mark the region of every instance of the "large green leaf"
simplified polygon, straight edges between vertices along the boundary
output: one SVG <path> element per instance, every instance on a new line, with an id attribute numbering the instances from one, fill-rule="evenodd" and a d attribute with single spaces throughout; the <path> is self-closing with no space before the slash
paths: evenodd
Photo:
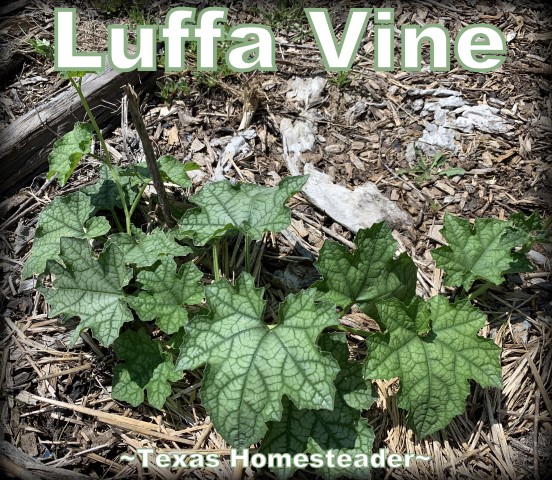
<path id="1" fill-rule="evenodd" d="M 56 197 L 40 214 L 31 253 L 22 271 L 22 277 L 26 278 L 35 273 L 40 274 L 44 271 L 48 259 L 57 259 L 60 249 L 60 241 L 61 237 L 92 238 L 106 234 L 110 228 L 108 221 L 103 217 L 96 217 L 87 222 L 94 209 L 88 196 L 79 191 L 63 197 Z"/>
<path id="2" fill-rule="evenodd" d="M 156 408 L 161 409 L 172 390 L 169 381 L 177 381 L 182 377 L 181 373 L 175 371 L 172 355 L 164 351 L 160 341 L 152 339 L 141 329 L 137 332 L 129 330 L 122 334 L 114 343 L 115 353 L 119 359 L 125 360 L 125 363 L 114 366 L 112 396 L 116 400 L 124 401 L 135 407 L 141 404 L 144 400 L 144 391 L 147 391 L 149 403 Z"/>
<path id="3" fill-rule="evenodd" d="M 193 251 L 188 247 L 180 245 L 174 240 L 174 234 L 171 232 L 165 232 L 160 228 L 156 228 L 151 233 L 147 234 L 135 228 L 132 236 L 125 233 L 119 233 L 111 235 L 109 242 L 118 246 L 124 254 L 126 263 L 134 265 L 138 267 L 147 267 L 152 265 L 158 260 L 165 256 L 169 255 L 174 257 L 179 256 L 186 256 Z"/>
<path id="4" fill-rule="evenodd" d="M 47 177 L 49 179 L 56 175 L 61 186 L 64 186 L 72 173 L 74 171 L 83 155 L 90 153 L 91 149 L 93 127 L 89 124 L 75 123 L 73 130 L 64 135 L 55 142 L 49 155 L 48 154 L 49 170 Z"/>
<path id="5" fill-rule="evenodd" d="M 371 387 L 366 385 L 362 375 L 362 364 L 349 362 L 347 344 L 344 336 L 340 334 L 322 335 L 319 344 L 323 350 L 331 352 L 342 368 L 334 381 L 337 390 L 333 410 L 308 410 L 296 408 L 290 400 L 285 398 L 283 402 L 284 409 L 280 422 L 269 422 L 269 429 L 262 443 L 260 453 L 288 453 L 292 455 L 299 453 L 316 453 L 325 455 L 330 450 L 335 456 L 345 453 L 353 456 L 358 453 L 371 454 L 374 432 L 361 417 L 361 409 L 370 407 L 375 399 Z M 332 480 L 341 477 L 363 479 L 370 477 L 370 468 L 341 468 L 337 467 L 331 468 L 326 465 L 316 470 L 317 474 L 327 479 Z M 279 478 L 289 478 L 294 472 L 296 468 L 284 468 L 273 470 Z"/>
<path id="6" fill-rule="evenodd" d="M 39 289 L 51 307 L 50 317 L 62 315 L 79 317 L 81 321 L 71 337 L 71 344 L 74 344 L 83 330 L 90 328 L 94 337 L 105 346 L 109 346 L 119 335 L 121 324 L 134 320 L 132 314 L 125 302 L 126 296 L 123 290 L 132 276 L 132 270 L 125 266 L 124 258 L 121 251 L 114 245 L 109 246 L 96 258 L 86 240 L 63 237 L 61 241 L 60 253 L 59 257 L 63 264 L 49 260 L 45 272 L 53 276 L 53 288 L 45 288 L 43 276 L 39 278 Z"/>
<path id="7" fill-rule="evenodd" d="M 426 302 L 418 298 L 407 307 L 396 299 L 388 299 L 377 305 L 385 331 L 369 337 L 365 367 L 365 379 L 390 379 L 399 376 L 400 386 L 397 404 L 408 411 L 408 423 L 420 437 L 429 435 L 447 426 L 451 419 L 465 410 L 465 400 L 469 393 L 469 380 L 474 380 L 484 387 L 501 387 L 500 349 L 493 341 L 477 336 L 478 332 L 485 324 L 486 316 L 467 301 L 452 304 L 443 296 L 436 296 Z M 426 334 L 421 336 L 420 331 L 427 331 L 428 323 L 432 329 Z"/>
<path id="8" fill-rule="evenodd" d="M 93 184 L 82 188 L 81 191 L 90 197 L 90 201 L 93 206 L 95 211 L 106 210 L 113 210 L 116 206 L 122 209 L 122 204 L 119 198 L 117 187 L 110 174 L 107 166 L 102 165 L 99 170 L 99 179 Z"/>
<path id="9" fill-rule="evenodd" d="M 203 286 L 199 283 L 203 274 L 192 262 L 184 263 L 176 273 L 176 263 L 171 257 L 163 257 L 151 270 L 143 270 L 138 274 L 137 279 L 140 290 L 128 299 L 128 303 L 134 308 L 142 321 L 156 320 L 157 325 L 165 332 L 169 334 L 174 333 L 187 323 L 188 313 L 184 306 L 197 304 L 203 299 L 204 293 Z"/>
<path id="10" fill-rule="evenodd" d="M 286 394 L 299 408 L 318 409 L 332 409 L 335 392 L 334 380 L 339 370 L 337 363 L 328 353 L 323 353 L 316 344 L 317 338 L 324 328 L 339 324 L 334 306 L 315 302 L 315 290 L 305 291 L 288 297 L 279 310 L 279 324 L 271 329 L 263 321 L 263 290 L 254 288 L 254 280 L 249 274 L 241 274 L 234 287 L 224 279 L 206 287 L 207 302 L 212 310 L 208 317 L 194 317 L 185 328 L 187 332 L 177 364 L 179 369 L 193 369 L 207 363 L 201 394 L 202 401 L 218 431 L 228 443 L 237 448 L 246 448 L 263 438 L 267 428 L 266 422 L 279 420 L 282 414 L 282 397 Z"/>
<path id="11" fill-rule="evenodd" d="M 115 207 L 122 208 L 122 204 L 116 184 L 107 166 L 103 164 L 99 170 L 99 180 L 93 184 L 83 188 L 81 191 L 89 196 L 92 204 L 95 208 L 95 212 L 103 210 L 113 211 Z M 114 172 L 118 175 L 119 181 L 126 198 L 126 202 L 130 205 L 136 197 L 139 187 L 145 182 L 149 182 L 149 178 L 146 178 L 142 175 L 143 171 L 138 169 L 135 165 L 131 165 L 125 168 L 113 167 Z"/>
<path id="12" fill-rule="evenodd" d="M 190 197 L 191 201 L 201 207 L 187 212 L 180 221 L 180 235 L 185 236 L 191 236 L 196 245 L 205 245 L 209 240 L 223 235 L 230 230 L 236 230 L 248 234 L 252 240 L 260 240 L 264 232 L 272 231 L 276 232 L 281 231 L 288 227 L 291 222 L 291 216 L 289 208 L 285 207 L 285 203 L 289 197 L 301 190 L 308 177 L 285 177 L 277 187 L 266 187 L 253 184 L 241 183 L 234 185 L 227 181 L 213 182 L 205 185 L 199 193 Z"/>
<path id="13" fill-rule="evenodd" d="M 315 285 L 322 299 L 329 301 L 347 310 L 355 303 L 368 315 L 377 318 L 376 303 L 388 297 L 395 297 L 407 304 L 414 296 L 416 284 L 416 266 L 406 252 L 394 258 L 397 245 L 388 226 L 382 221 L 367 229 L 360 229 L 355 239 L 356 250 L 352 253 L 344 246 L 335 242 L 326 241 L 320 251 L 319 258 L 315 265 L 324 278 Z"/>
<path id="14" fill-rule="evenodd" d="M 466 220 L 447 214 L 444 219 L 444 228 L 440 231 L 449 244 L 433 250 L 432 255 L 436 262 L 437 267 L 446 270 L 445 284 L 449 286 L 462 286 L 466 291 L 470 289 L 475 280 L 482 280 L 497 285 L 503 282 L 503 274 L 513 272 L 532 271 L 532 267 L 524 255 L 512 252 L 513 248 L 524 243 L 523 237 L 519 236 L 519 232 L 512 236 L 511 222 L 492 219 L 477 218 L 473 226 Z"/>

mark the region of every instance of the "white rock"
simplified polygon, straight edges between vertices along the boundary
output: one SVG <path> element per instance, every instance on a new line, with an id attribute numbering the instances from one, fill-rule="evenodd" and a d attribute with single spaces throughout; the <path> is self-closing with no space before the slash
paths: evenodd
<path id="1" fill-rule="evenodd" d="M 458 147 L 455 141 L 456 134 L 454 130 L 442 125 L 438 125 L 431 123 L 433 124 L 428 124 L 424 130 L 420 139 L 415 142 L 416 146 L 420 148 L 423 153 L 430 156 L 434 155 L 441 150 L 445 150 L 454 153 L 458 152 Z"/>
<path id="2" fill-rule="evenodd" d="M 488 133 L 505 133 L 509 131 L 513 128 L 513 125 L 509 124 L 505 119 L 497 115 L 499 110 L 488 105 L 480 104 L 482 105 L 470 106 L 471 107 L 465 106 L 455 110 L 455 113 L 461 113 L 461 117 L 465 118 L 470 123 L 478 130 Z M 461 122 L 466 126 L 466 122 L 465 120 Z"/>
<path id="3" fill-rule="evenodd" d="M 410 215 L 403 211 L 393 202 L 384 196 L 372 182 L 367 182 L 354 190 L 335 184 L 328 175 L 316 169 L 312 164 L 303 162 L 300 154 L 313 148 L 314 142 L 314 134 L 310 125 L 298 120 L 294 124 L 288 119 L 282 119 L 280 126 L 288 169 L 292 175 L 308 174 L 309 178 L 302 191 L 303 194 L 311 204 L 325 213 L 334 220 L 355 233 L 361 228 L 367 228 L 375 223 L 385 220 L 392 226 L 397 227 L 413 224 Z"/>
<path id="4" fill-rule="evenodd" d="M 316 77 L 301 78 L 295 77 L 288 82 L 288 90 L 285 96 L 289 99 L 295 99 L 298 103 L 302 103 L 306 110 L 311 105 L 315 103 L 321 99 L 322 93 L 326 85 L 326 79 L 317 75 Z"/>
<path id="5" fill-rule="evenodd" d="M 308 199 L 310 203 L 322 211 L 334 220 L 354 233 L 363 228 L 368 228 L 378 222 L 385 221 L 394 228 L 398 228 L 413 224 L 411 216 L 400 209 L 397 205 L 382 194 L 374 183 L 368 182 L 352 190 L 340 185 L 335 184 L 328 175 L 316 169 L 308 162 L 304 167 L 304 173 L 310 176 L 302 191 L 303 195 Z"/>

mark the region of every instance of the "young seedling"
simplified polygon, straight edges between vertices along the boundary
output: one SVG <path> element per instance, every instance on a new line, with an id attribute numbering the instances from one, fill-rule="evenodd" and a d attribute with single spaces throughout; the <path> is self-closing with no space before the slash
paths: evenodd
<path id="1" fill-rule="evenodd" d="M 44 57 L 48 60 L 52 62 L 54 61 L 54 50 L 49 40 L 31 37 L 28 40 L 29 45 L 33 48 L 34 52 Z"/>
<path id="2" fill-rule="evenodd" d="M 339 89 L 342 90 L 350 86 L 352 82 L 350 71 L 345 72 L 341 71 L 330 77 L 329 82 L 334 85 Z"/>
<path id="3" fill-rule="evenodd" d="M 460 177 L 466 173 L 464 169 L 457 167 L 446 167 L 446 157 L 442 152 L 437 152 L 432 160 L 429 159 L 423 156 L 420 151 L 416 148 L 416 154 L 417 162 L 413 167 L 406 169 L 400 169 L 398 172 L 399 175 L 405 174 L 416 175 L 416 183 L 420 184 L 431 179 L 432 176 L 437 175 L 451 177 L 459 175 Z"/>
<path id="4" fill-rule="evenodd" d="M 273 8 L 267 10 L 255 9 L 271 27 L 274 31 L 279 33 L 283 32 L 292 34 L 291 40 L 296 43 L 304 43 L 308 38 L 313 39 L 314 37 L 313 33 L 304 11 L 304 2 L 299 0 L 278 0 Z"/>

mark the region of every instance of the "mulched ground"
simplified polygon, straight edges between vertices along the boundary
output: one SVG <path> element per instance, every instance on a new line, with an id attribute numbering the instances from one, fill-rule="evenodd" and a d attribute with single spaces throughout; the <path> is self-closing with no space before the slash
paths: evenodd
<path id="1" fill-rule="evenodd" d="M 270 22 L 275 32 L 278 72 L 238 74 L 227 71 L 211 74 L 190 71 L 164 76 L 142 102 L 143 115 L 158 152 L 193 160 L 202 167 L 194 191 L 212 175 L 225 144 L 235 134 L 243 117 L 243 105 L 254 90 L 259 101 L 250 126 L 257 136 L 248 142 L 252 151 L 237 156 L 224 176 L 271 186 L 288 174 L 279 127 L 282 118 L 300 118 L 302 108 L 286 96 L 292 77 L 321 75 L 328 79 L 323 99 L 317 106 L 317 142 L 308 159 L 337 182 L 351 189 L 369 180 L 414 218 L 414 226 L 396 232 L 419 268 L 419 293 L 426 296 L 446 291 L 428 251 L 444 242 L 439 232 L 445 211 L 470 219 L 481 217 L 505 218 L 515 212 L 550 214 L 552 102 L 550 98 L 551 12 L 544 2 L 479 3 L 468 1 L 449 4 L 429 0 L 395 6 L 395 25 L 442 22 L 454 36 L 467 24 L 485 22 L 499 27 L 508 38 L 508 59 L 498 71 L 486 74 L 468 73 L 453 63 L 449 73 L 373 72 L 373 31 L 363 40 L 362 53 L 348 76 L 325 73 L 301 8 L 278 9 L 273 3 L 228 2 L 230 21 L 242 23 Z M 228 447 L 216 432 L 196 397 L 201 379 L 198 372 L 187 373 L 161 413 L 145 405 L 133 410 L 109 397 L 113 356 L 87 336 L 73 349 L 66 348 L 72 328 L 48 317 L 47 307 L 31 281 L 20 281 L 20 270 L 30 249 L 38 213 L 53 198 L 95 181 L 98 163 L 87 157 L 64 189 L 41 176 L 1 203 L 0 261 L 3 271 L 0 294 L 3 320 L 0 411 L 3 439 L 47 465 L 103 478 L 147 475 L 137 466 L 116 462 L 119 455 L 140 447 L 226 452 Z M 394 478 L 540 478 L 545 478 L 550 468 L 552 409 L 550 379 L 552 374 L 551 323 L 550 247 L 534 246 L 535 273 L 513 276 L 482 298 L 480 307 L 489 312 L 489 323 L 484 332 L 502 346 L 503 392 L 473 387 L 465 414 L 456 418 L 447 429 L 420 442 L 408 429 L 395 400 L 396 382 L 378 382 L 380 408 L 366 413 L 377 434 L 375 448 L 432 455 L 433 461 L 406 471 L 380 472 L 376 475 Z M 28 39 L 53 40 L 53 7 L 33 0 L 23 8 L 0 18 L 0 31 L 24 60 L 20 70 L 0 93 L 0 129 L 67 86 L 48 59 L 36 53 Z M 511 129 L 501 134 L 477 130 L 456 133 L 455 152 L 446 152 L 446 167 L 462 167 L 466 174 L 448 177 L 433 170 L 424 181 L 416 176 L 408 151 L 436 116 L 427 106 L 440 99 L 426 91 L 442 88 L 459 92 L 466 106 L 489 105 Z M 291 202 L 294 223 L 287 234 L 267 238 L 264 261 L 260 264 L 262 283 L 274 286 L 274 302 L 282 297 L 281 278 L 288 265 L 278 257 L 293 254 L 295 241 L 315 256 L 327 237 L 349 245 L 355 236 L 297 195 Z M 85 7 L 79 4 L 78 44 L 95 49 L 105 48 L 106 24 L 141 22 L 145 18 L 163 19 L 170 5 L 157 3 L 145 9 L 125 7 L 121 1 L 96 1 Z M 107 143 L 120 153 L 119 162 L 124 165 L 141 158 L 140 146 L 131 125 L 124 123 L 109 136 Z M 330 7 L 332 19 L 342 30 L 349 8 L 366 6 L 353 0 Z M 193 473 L 198 478 L 232 478 L 228 465 L 217 471 Z M 351 122 L 351 109 L 361 100 L 366 108 Z M 175 477 L 154 468 L 148 472 L 161 478 Z M 311 474 L 298 473 L 295 478 L 314 478 Z M 309 269 L 296 266 L 303 277 Z M 311 2 L 303 6 L 330 6 Z M 256 475 L 246 469 L 246 479 Z M 176 196 L 190 193 L 171 190 Z"/>

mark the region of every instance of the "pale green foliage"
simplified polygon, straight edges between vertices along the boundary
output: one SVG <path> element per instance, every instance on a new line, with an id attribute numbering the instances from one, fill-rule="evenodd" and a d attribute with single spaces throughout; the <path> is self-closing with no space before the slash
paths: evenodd
<path id="1" fill-rule="evenodd" d="M 315 302 L 315 290 L 305 291 L 288 297 L 279 309 L 279 325 L 269 329 L 263 320 L 264 302 L 262 298 L 263 290 L 255 288 L 253 278 L 247 274 L 241 274 L 234 287 L 225 279 L 206 287 L 206 297 L 212 313 L 207 317 L 194 317 L 186 327 L 186 334 L 176 368 L 191 369 L 207 364 L 201 394 L 202 401 L 219 433 L 235 448 L 245 448 L 262 439 L 267 428 L 266 422 L 280 419 L 282 414 L 282 398 L 285 394 L 301 409 L 332 409 L 335 392 L 334 380 L 339 370 L 337 363 L 328 353 L 323 353 L 315 343 L 322 329 L 339 324 L 333 308 Z"/>
<path id="2" fill-rule="evenodd" d="M 163 180 L 168 181 L 184 188 L 192 186 L 192 183 L 187 174 L 188 171 L 199 169 L 199 166 L 193 162 L 183 163 L 169 155 L 164 155 L 157 160 Z"/>
<path id="3" fill-rule="evenodd" d="M 100 169 L 100 176 L 99 181 L 90 186 L 84 188 L 81 190 L 91 197 L 91 200 L 97 211 L 102 210 L 113 210 L 115 207 L 122 208 L 122 203 L 118 193 L 116 185 L 106 165 L 102 165 Z M 142 185 L 151 183 L 151 175 L 145 162 L 132 164 L 124 168 L 112 167 L 118 176 L 122 187 L 125 194 L 127 203 L 131 203 L 135 200 L 138 190 Z M 183 187 L 191 187 L 192 184 L 186 172 L 199 168 L 198 165 L 192 162 L 183 163 L 171 156 L 162 156 L 157 161 L 163 181 L 168 181 Z"/>
<path id="4" fill-rule="evenodd" d="M 521 247 L 515 249 L 521 259 L 517 268 L 518 271 L 525 271 L 528 262 L 524 254 L 530 251 L 535 244 L 552 244 L 552 219 L 546 219 L 540 215 L 537 211 L 533 211 L 529 216 L 525 216 L 521 211 L 511 215 L 508 220 L 511 224 L 511 226 L 504 235 L 504 241 L 511 241 Z"/>
<path id="5" fill-rule="evenodd" d="M 104 235 L 109 231 L 110 225 L 105 217 L 95 217 L 89 220 L 89 216 L 93 213 L 94 209 L 88 196 L 81 192 L 76 192 L 63 197 L 56 197 L 40 214 L 31 253 L 22 271 L 22 277 L 26 278 L 34 274 L 40 274 L 44 271 L 48 259 L 57 259 L 60 249 L 60 239 L 64 237 L 85 238 L 92 238 Z"/>
<path id="6" fill-rule="evenodd" d="M 199 283 L 203 274 L 191 261 L 183 265 L 177 270 L 175 261 L 169 257 L 163 257 L 153 268 L 138 273 L 137 278 L 140 289 L 134 296 L 128 298 L 128 303 L 136 310 L 142 321 L 156 320 L 157 325 L 166 333 L 171 334 L 176 332 L 187 323 L 188 314 L 184 306 L 197 304 L 203 299 L 204 293 L 203 286 Z"/>
<path id="7" fill-rule="evenodd" d="M 95 183 L 80 190 L 89 196 L 90 200 L 96 211 L 106 210 L 111 211 L 116 207 L 122 209 L 122 203 L 118 196 L 117 187 L 111 176 L 107 167 L 103 164 L 100 168 L 100 173 L 99 180 Z M 121 169 L 114 167 L 112 168 L 118 173 L 127 202 L 132 202 L 136 195 L 135 187 L 141 183 L 140 178 L 135 175 L 128 175 L 128 169 Z"/>
<path id="8" fill-rule="evenodd" d="M 32 37 L 28 39 L 29 45 L 33 48 L 34 52 L 46 58 L 47 60 L 54 61 L 54 49 L 50 41 L 46 39 Z"/>
<path id="9" fill-rule="evenodd" d="M 196 245 L 204 245 L 212 239 L 224 235 L 233 230 L 240 231 L 249 235 L 251 239 L 260 240 L 264 232 L 278 232 L 288 227 L 291 222 L 290 210 L 284 204 L 289 197 L 301 190 L 307 179 L 303 177 L 285 177 L 277 187 L 264 187 L 253 184 L 241 183 L 234 185 L 227 181 L 213 182 L 205 185 L 199 193 L 190 197 L 191 201 L 200 207 L 189 211 L 183 216 L 180 222 L 180 232 L 182 236 L 191 236 Z"/>
<path id="10" fill-rule="evenodd" d="M 309 410 L 299 409 L 286 397 L 283 402 L 284 409 L 280 422 L 269 422 L 269 429 L 262 443 L 260 451 L 264 453 L 289 453 L 293 455 L 297 453 L 320 453 L 324 455 L 330 449 L 337 455 L 344 452 L 352 455 L 371 452 L 374 438 L 374 432 L 361 417 L 361 409 L 369 407 L 375 399 L 370 386 L 365 383 L 362 374 L 363 369 L 362 364 L 347 361 L 349 354 L 345 337 L 339 334 L 321 336 L 319 343 L 322 349 L 331 353 L 338 362 L 341 369 L 335 380 L 336 392 L 333 410 Z M 315 470 L 317 474 L 329 480 L 341 477 L 364 479 L 369 477 L 371 470 L 363 468 L 323 468 Z M 279 478 L 288 478 L 294 473 L 295 468 L 285 468 L 273 470 Z"/>
<path id="11" fill-rule="evenodd" d="M 513 223 L 494 219 L 476 219 L 473 226 L 466 220 L 446 214 L 444 220 L 444 226 L 441 232 L 449 245 L 432 250 L 432 255 L 436 262 L 436 266 L 446 270 L 445 284 L 449 286 L 462 286 L 466 291 L 470 289 L 475 280 L 481 280 L 497 285 L 503 282 L 503 275 L 507 273 L 532 270 L 532 266 L 522 254 L 512 253 L 513 248 L 522 244 L 529 239 L 518 234 L 512 235 L 511 228 Z"/>
<path id="12" fill-rule="evenodd" d="M 182 373 L 175 372 L 172 354 L 164 351 L 160 341 L 151 339 L 141 328 L 138 332 L 127 331 L 117 338 L 114 344 L 115 353 L 119 359 L 125 360 L 125 363 L 115 366 L 113 380 L 112 397 L 117 400 L 124 401 L 135 407 L 144 402 L 144 391 L 147 392 L 149 403 L 156 408 L 161 409 L 172 390 L 169 381 L 176 381 L 182 378 Z"/>
<path id="13" fill-rule="evenodd" d="M 125 302 L 126 296 L 122 289 L 127 285 L 132 276 L 132 271 L 125 266 L 124 258 L 121 251 L 114 245 L 109 246 L 96 258 L 86 240 L 74 238 L 62 238 L 59 258 L 62 264 L 49 259 L 46 269 L 46 273 L 53 276 L 53 288 L 44 288 L 44 278 L 39 278 L 39 289 L 51 307 L 50 317 L 62 315 L 79 317 L 81 321 L 71 337 L 71 345 L 75 343 L 81 331 L 90 328 L 94 337 L 105 346 L 111 345 L 119 335 L 120 327 L 126 322 L 132 321 L 132 314 Z"/>
<path id="14" fill-rule="evenodd" d="M 248 240 L 260 240 L 266 232 L 281 232 L 292 223 L 287 200 L 302 189 L 307 177 L 287 177 L 276 188 L 224 181 L 209 183 L 190 199 L 197 207 L 184 213 L 175 232 L 151 227 L 153 222 L 138 202 L 152 178 L 144 162 L 116 168 L 105 151 L 99 182 L 77 193 L 53 200 L 40 215 L 32 252 L 22 272 L 24 277 L 39 273 L 38 288 L 50 306 L 50 316 L 78 317 L 80 321 L 71 338 L 72 345 L 86 328 L 105 347 L 112 345 L 121 362 L 114 369 L 112 397 L 138 407 L 146 396 L 150 405 L 161 410 L 171 393 L 171 383 L 182 378 L 182 370 L 205 366 L 200 398 L 217 430 L 233 448 L 246 448 L 262 440 L 261 451 L 268 453 L 371 453 L 375 433 L 361 414 L 375 401 L 369 380 L 399 378 L 398 405 L 407 411 L 409 424 L 421 438 L 440 430 L 465 409 L 471 379 L 483 386 L 501 387 L 500 350 L 492 341 L 477 336 L 487 319 L 465 299 L 453 304 L 440 295 L 425 302 L 415 296 L 417 268 L 406 253 L 399 255 L 390 229 L 383 222 L 357 233 L 354 252 L 333 242 L 324 242 L 316 266 L 323 278 L 314 287 L 289 296 L 280 306 L 277 325 L 268 325 L 265 318 L 274 318 L 274 312 L 266 313 L 263 292 L 248 273 L 242 273 L 233 284 L 224 278 L 205 287 L 204 267 L 218 264 L 217 254 L 229 248 L 217 248 L 221 237 L 242 233 Z M 446 215 L 442 232 L 449 245 L 433 251 L 437 266 L 446 270 L 446 284 L 469 290 L 475 281 L 498 284 L 506 273 L 531 269 L 523 254 L 531 243 L 532 233 L 545 227 L 533 217 L 506 222 L 477 219 L 473 227 L 466 221 Z M 56 175 L 64 186 L 83 155 L 91 152 L 92 128 L 78 123 L 74 129 L 56 142 L 50 155 L 48 179 Z M 198 167 L 165 154 L 157 160 L 162 179 L 183 188 L 192 186 L 187 172 Z M 378 321 L 383 331 L 372 334 L 340 325 L 336 305 L 345 314 L 355 305 Z M 349 361 L 346 337 L 337 331 L 352 331 L 367 338 L 365 364 Z M 315 472 L 327 479 L 370 477 L 369 469 L 357 467 L 322 468 Z M 456 175 L 464 172 L 458 169 L 441 170 L 445 162 L 439 157 L 420 174 Z M 134 332 L 134 325 L 119 337 L 124 322 L 156 322 Z M 282 479 L 294 474 L 293 468 L 274 472 Z M 100 211 L 110 212 L 112 221 L 94 214 Z M 192 240 L 196 247 L 182 246 L 180 242 Z M 82 95 L 80 79 L 72 85 Z M 80 72 L 68 72 L 70 78 L 84 75 Z M 125 232 L 109 235 L 113 227 Z M 175 366 L 173 356 L 181 349 Z M 101 145 L 106 143 L 97 129 Z M 212 262 L 201 262 L 207 254 Z M 212 251 L 204 247 L 212 241 Z"/>
<path id="15" fill-rule="evenodd" d="M 107 234 L 111 228 L 111 227 L 108 221 L 105 217 L 91 217 L 85 224 L 84 228 L 85 234 L 85 238 L 92 239 L 102 236 Z"/>
<path id="16" fill-rule="evenodd" d="M 123 253 L 127 264 L 132 264 L 138 267 L 148 267 L 154 264 L 158 260 L 168 255 L 173 257 L 180 256 L 185 256 L 191 253 L 191 248 L 180 245 L 174 240 L 174 234 L 171 232 L 165 232 L 161 228 L 157 228 L 147 235 L 140 230 L 134 228 L 133 235 L 129 235 L 125 233 L 118 233 L 111 235 L 109 242 L 117 245 Z"/>
<path id="17" fill-rule="evenodd" d="M 413 167 L 406 169 L 400 169 L 397 173 L 400 175 L 407 173 L 416 175 L 416 182 L 420 184 L 431 179 L 435 175 L 440 175 L 450 177 L 466 174 L 465 170 L 459 167 L 448 167 L 446 164 L 447 157 L 441 152 L 437 152 L 432 160 L 422 155 L 418 148 L 416 148 L 417 163 Z"/>
<path id="18" fill-rule="evenodd" d="M 388 299 L 378 305 L 381 321 L 385 328 L 384 332 L 375 334 L 368 338 L 367 355 L 365 365 L 365 379 L 391 379 L 399 376 L 400 388 L 398 395 L 398 406 L 408 411 L 408 423 L 420 437 L 429 435 L 447 426 L 451 419 L 465 410 L 465 400 L 469 393 L 469 380 L 474 380 L 484 387 L 501 387 L 500 348 L 492 341 L 478 336 L 478 332 L 485 324 L 486 316 L 466 301 L 452 304 L 443 296 L 436 296 L 425 302 L 418 298 L 407 307 L 396 299 Z M 427 335 L 420 335 L 419 331 L 426 331 L 428 323 L 431 328 Z"/>
<path id="19" fill-rule="evenodd" d="M 544 218 L 540 216 L 537 211 L 533 211 L 529 216 L 526 216 L 520 212 L 514 214 L 509 217 L 512 227 L 508 233 L 507 232 L 508 237 L 513 236 L 517 237 L 518 243 L 525 242 L 523 246 L 523 250 L 526 251 L 535 243 L 550 243 L 552 240 L 551 232 L 552 233 L 550 221 L 546 222 Z"/>
<path id="20" fill-rule="evenodd" d="M 48 158 L 50 168 L 47 177 L 49 179 L 56 175 L 61 186 L 64 186 L 72 173 L 78 164 L 83 155 L 90 153 L 91 143 L 93 138 L 92 134 L 93 130 L 91 124 L 76 123 L 72 131 L 68 132 L 55 142 Z"/>
<path id="21" fill-rule="evenodd" d="M 395 259 L 394 254 L 398 246 L 385 222 L 374 224 L 371 228 L 360 230 L 355 239 L 356 250 L 352 253 L 343 245 L 327 240 L 320 251 L 319 258 L 315 265 L 324 278 L 314 286 L 320 291 L 320 298 L 331 302 L 347 310 L 355 303 L 367 314 L 377 319 L 376 303 L 388 297 L 396 297 L 407 304 L 414 296 L 416 284 L 416 268 L 411 258 L 405 252 Z"/>

